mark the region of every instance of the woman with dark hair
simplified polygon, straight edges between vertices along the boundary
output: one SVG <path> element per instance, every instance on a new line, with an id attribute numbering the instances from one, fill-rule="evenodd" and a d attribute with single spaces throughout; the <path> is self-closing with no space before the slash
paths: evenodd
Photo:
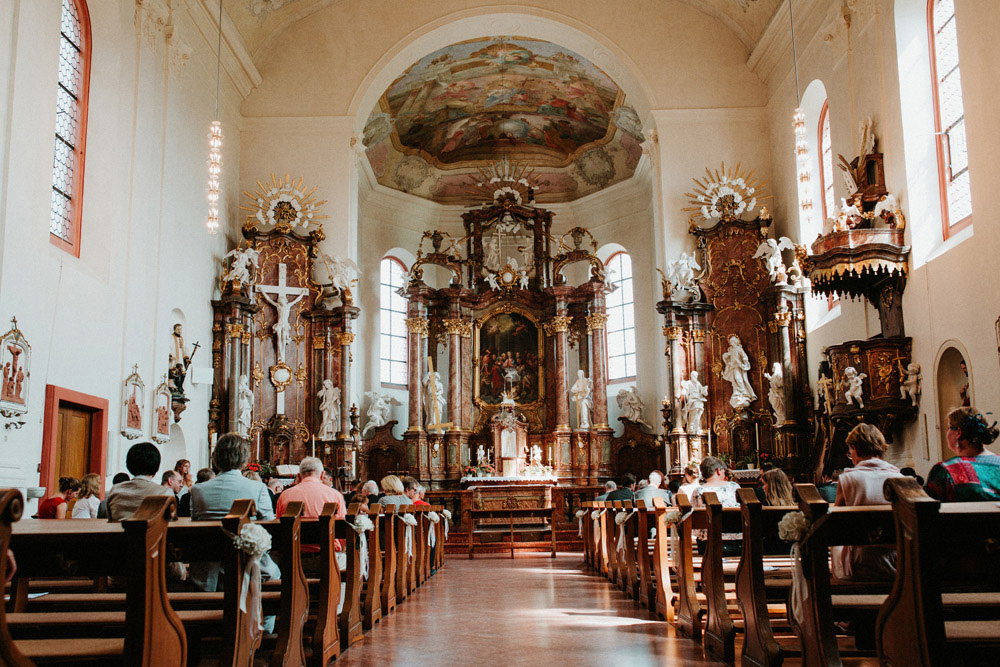
<path id="1" fill-rule="evenodd" d="M 888 504 L 882 490 L 885 479 L 903 477 L 898 468 L 882 459 L 888 448 L 882 433 L 873 425 L 863 423 L 857 425 L 847 436 L 848 455 L 855 467 L 843 470 L 839 478 L 835 506 L 859 506 Z M 834 574 L 839 578 L 861 580 L 892 580 L 896 574 L 896 549 L 879 546 L 845 546 L 832 548 L 831 553 Z"/>
<path id="2" fill-rule="evenodd" d="M 50 497 L 40 503 L 37 515 L 39 519 L 64 519 L 67 515 L 68 502 L 75 499 L 81 487 L 80 481 L 73 477 L 61 477 L 59 480 L 59 494 Z"/>
<path id="3" fill-rule="evenodd" d="M 1000 500 L 1000 457 L 984 448 L 995 441 L 1000 432 L 995 422 L 988 426 L 985 419 L 976 408 L 969 406 L 955 409 L 948 415 L 949 427 L 947 438 L 948 445 L 958 456 L 936 464 L 929 473 L 925 489 L 928 494 L 944 502 Z"/>

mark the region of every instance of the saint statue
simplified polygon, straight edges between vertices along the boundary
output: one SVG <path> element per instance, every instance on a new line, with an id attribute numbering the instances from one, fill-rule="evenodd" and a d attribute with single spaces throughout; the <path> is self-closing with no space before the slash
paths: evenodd
<path id="1" fill-rule="evenodd" d="M 783 373 L 781 364 L 778 362 L 774 362 L 771 374 L 764 373 L 764 377 L 769 381 L 769 387 L 768 398 L 775 415 L 775 424 L 779 426 L 783 424 L 786 418 L 783 385 Z"/>
<path id="2" fill-rule="evenodd" d="M 339 387 L 334 387 L 332 380 L 326 379 L 323 383 L 323 388 L 319 391 L 317 395 L 320 400 L 321 424 L 319 430 L 319 435 L 321 439 L 331 439 L 335 437 L 336 423 L 340 411 L 341 391 Z"/>
<path id="3" fill-rule="evenodd" d="M 305 292 L 300 294 L 291 301 L 288 301 L 287 297 L 283 292 L 279 292 L 276 301 L 271 299 L 264 290 L 259 291 L 263 298 L 276 309 L 276 317 L 272 329 L 276 335 L 277 353 L 278 363 L 284 363 L 285 357 L 285 349 L 290 339 L 291 327 L 289 320 L 291 308 L 301 299 L 305 296 Z"/>
<path id="4" fill-rule="evenodd" d="M 252 421 L 252 409 L 254 397 L 251 389 L 249 385 L 249 380 L 247 374 L 240 374 L 238 390 L 238 434 L 243 437 L 248 437 Z"/>
<path id="5" fill-rule="evenodd" d="M 377 428 L 385 425 L 389 421 L 392 405 L 399 406 L 403 404 L 388 394 L 375 391 L 369 391 L 363 395 L 371 400 L 371 404 L 367 412 L 368 422 L 361 434 L 364 438 L 371 429 Z"/>
<path id="6" fill-rule="evenodd" d="M 426 375 L 423 381 L 426 418 L 428 421 L 428 425 L 436 425 L 440 424 L 446 403 L 444 396 L 444 391 L 439 372 L 435 371 L 429 371 Z M 440 427 L 436 427 L 434 432 L 441 433 Z"/>
<path id="7" fill-rule="evenodd" d="M 644 405 L 635 386 L 618 391 L 617 402 L 623 417 L 628 420 L 647 427 L 651 430 L 654 428 L 642 418 L 642 412 Z"/>
<path id="8" fill-rule="evenodd" d="M 477 449 L 476 458 L 476 464 L 479 465 L 483 464 L 487 462 L 485 450 L 484 445 L 480 444 Z"/>
<path id="9" fill-rule="evenodd" d="M 701 425 L 703 412 L 708 399 L 708 387 L 698 380 L 699 375 L 697 371 L 691 371 L 688 380 L 681 382 L 681 396 L 684 402 L 683 417 L 687 434 L 696 435 L 702 432 Z"/>
<path id="10" fill-rule="evenodd" d="M 170 351 L 168 367 L 168 375 L 170 382 L 173 396 L 183 398 L 184 394 L 183 384 L 186 376 L 186 370 L 192 360 L 186 349 L 184 341 L 182 324 L 176 323 L 173 327 L 170 345 Z"/>
<path id="11" fill-rule="evenodd" d="M 701 269 L 693 254 L 682 253 L 679 259 L 668 262 L 666 277 L 671 287 L 671 291 L 678 299 L 688 301 L 697 299 L 699 295 L 699 289 L 696 282 L 694 272 Z"/>
<path id="12" fill-rule="evenodd" d="M 570 393 L 577 406 L 577 413 L 578 429 L 587 431 L 590 427 L 590 412 L 592 405 L 592 395 L 593 385 L 590 379 L 586 378 L 583 370 L 578 370 L 578 376 L 577 380 L 571 388 Z"/>
<path id="13" fill-rule="evenodd" d="M 531 446 L 531 453 L 530 457 L 531 465 L 536 466 L 542 466 L 542 450 L 540 446 L 536 444 Z"/>
<path id="14" fill-rule="evenodd" d="M 730 401 L 731 406 L 737 411 L 746 409 L 757 397 L 748 379 L 748 372 L 750 368 L 750 361 L 737 336 L 733 335 L 729 339 L 729 349 L 721 356 L 724 366 L 722 377 L 732 384 L 732 395 Z"/>

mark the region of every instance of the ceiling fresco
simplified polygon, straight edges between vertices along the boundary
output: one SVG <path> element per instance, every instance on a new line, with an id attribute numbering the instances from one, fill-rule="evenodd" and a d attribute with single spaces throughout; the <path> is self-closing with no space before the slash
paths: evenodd
<path id="1" fill-rule="evenodd" d="M 454 203 L 465 201 L 470 174 L 477 173 L 477 168 L 504 156 L 530 165 L 536 173 L 536 196 L 540 202 L 569 201 L 631 177 L 642 154 L 642 126 L 634 110 L 625 103 L 625 94 L 609 76 L 578 54 L 550 42 L 519 37 L 473 39 L 440 49 L 415 62 L 386 90 L 367 122 L 363 140 L 372 169 L 380 184 L 441 202 Z"/>

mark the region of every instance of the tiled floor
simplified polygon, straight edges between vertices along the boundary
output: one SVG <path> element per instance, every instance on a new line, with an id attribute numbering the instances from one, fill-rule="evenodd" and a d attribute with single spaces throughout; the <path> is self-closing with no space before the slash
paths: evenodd
<path id="1" fill-rule="evenodd" d="M 584 571 L 581 554 L 560 554 L 557 559 L 527 554 L 516 558 L 483 556 L 471 561 L 463 557 L 450 557 L 443 569 L 391 614 L 337 660 L 336 665 L 387 667 L 393 665 L 541 665 L 601 666 L 690 665 L 720 664 L 706 659 L 700 645 L 677 635 L 672 627 L 639 608 L 602 578 Z"/>

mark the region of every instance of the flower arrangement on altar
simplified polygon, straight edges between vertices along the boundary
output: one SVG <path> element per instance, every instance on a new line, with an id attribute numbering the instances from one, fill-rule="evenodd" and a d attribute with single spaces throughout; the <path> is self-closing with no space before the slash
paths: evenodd
<path id="1" fill-rule="evenodd" d="M 475 466 L 468 465 L 463 467 L 462 472 L 463 476 L 473 476 L 476 474 L 477 470 Z"/>
<path id="2" fill-rule="evenodd" d="M 553 471 L 552 466 L 546 466 L 539 464 L 533 464 L 526 466 L 523 470 L 523 474 L 528 477 L 542 477 L 551 476 Z"/>
<path id="3" fill-rule="evenodd" d="M 768 452 L 758 452 L 757 458 L 759 465 L 762 469 L 769 465 L 773 465 L 774 458 L 772 454 Z"/>
<path id="4" fill-rule="evenodd" d="M 495 474 L 496 470 L 492 464 L 488 463 L 481 463 L 477 468 L 479 474 L 483 476 L 491 476 Z"/>
<path id="5" fill-rule="evenodd" d="M 260 477 L 264 479 L 275 476 L 277 473 L 276 469 L 267 461 L 251 461 L 244 467 L 244 471 L 256 472 Z"/>

